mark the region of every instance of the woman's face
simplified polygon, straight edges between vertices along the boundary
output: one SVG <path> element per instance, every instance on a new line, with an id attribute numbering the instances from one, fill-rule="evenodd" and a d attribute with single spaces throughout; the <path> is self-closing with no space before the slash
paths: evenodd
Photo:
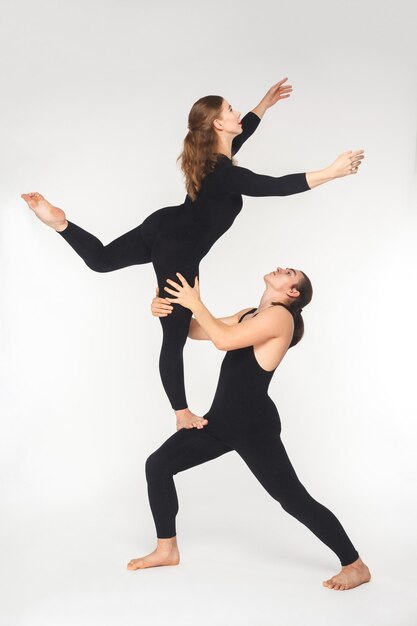
<path id="1" fill-rule="evenodd" d="M 299 294 L 297 286 L 302 277 L 302 273 L 298 270 L 290 268 L 285 268 L 277 267 L 275 270 L 265 275 L 264 280 L 267 286 L 271 287 L 274 291 L 287 293 L 290 291 L 293 296 L 297 297 Z"/>
<path id="2" fill-rule="evenodd" d="M 219 119 L 214 120 L 214 125 L 216 129 L 235 135 L 241 134 L 242 130 L 242 125 L 240 119 L 241 113 L 233 109 L 233 107 L 225 100 L 223 100 L 221 115 Z"/>

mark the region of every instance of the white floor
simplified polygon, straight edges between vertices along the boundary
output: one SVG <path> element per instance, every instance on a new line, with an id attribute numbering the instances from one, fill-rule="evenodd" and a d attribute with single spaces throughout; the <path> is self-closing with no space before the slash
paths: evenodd
<path id="1" fill-rule="evenodd" d="M 322 587 L 322 581 L 338 571 L 337 558 L 298 523 L 283 514 L 277 515 L 275 539 L 259 533 L 259 527 L 240 527 L 235 516 L 230 514 L 221 526 L 217 516 L 215 525 L 206 519 L 196 527 L 182 527 L 183 538 L 180 544 L 182 561 L 179 567 L 160 568 L 131 572 L 124 569 L 128 560 L 145 553 L 152 547 L 152 527 L 147 522 L 142 541 L 133 526 L 123 527 L 117 516 L 103 510 L 103 515 L 93 518 L 91 514 L 80 514 L 76 522 L 62 512 L 54 518 L 31 520 L 30 528 L 17 524 L 2 551 L 2 564 L 0 622 L 6 626 L 117 626 L 132 623 L 213 626 L 268 626 L 278 624 L 289 626 L 319 625 L 358 626 L 415 626 L 417 622 L 417 605 L 413 559 L 407 560 L 407 536 L 403 533 L 396 543 L 382 544 L 378 533 L 368 535 L 366 554 L 362 555 L 374 574 L 371 582 L 353 590 L 338 593 Z"/>

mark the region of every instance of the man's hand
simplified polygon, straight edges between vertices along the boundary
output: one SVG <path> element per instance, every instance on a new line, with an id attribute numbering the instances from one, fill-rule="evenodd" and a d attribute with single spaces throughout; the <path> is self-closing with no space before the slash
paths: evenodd
<path id="1" fill-rule="evenodd" d="M 172 313 L 173 307 L 166 298 L 159 297 L 159 289 L 157 286 L 156 291 L 156 295 L 153 299 L 151 305 L 151 309 L 152 315 L 159 317 L 165 317 Z"/>
<path id="2" fill-rule="evenodd" d="M 167 298 L 168 302 L 179 304 L 184 307 L 190 309 L 193 313 L 196 307 L 201 303 L 198 278 L 196 275 L 195 280 L 194 287 L 191 287 L 183 276 L 178 271 L 176 275 L 179 279 L 181 284 L 179 284 L 170 279 L 165 282 L 169 283 L 173 287 L 172 289 L 167 287 L 164 288 L 167 292 L 177 297 L 174 298 Z"/>

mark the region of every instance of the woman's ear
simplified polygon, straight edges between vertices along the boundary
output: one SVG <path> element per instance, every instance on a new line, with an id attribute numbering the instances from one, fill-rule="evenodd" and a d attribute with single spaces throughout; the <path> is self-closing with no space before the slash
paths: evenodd
<path id="1" fill-rule="evenodd" d="M 216 118 L 213 122 L 213 125 L 216 130 L 223 130 L 223 122 L 221 120 L 217 119 Z"/>

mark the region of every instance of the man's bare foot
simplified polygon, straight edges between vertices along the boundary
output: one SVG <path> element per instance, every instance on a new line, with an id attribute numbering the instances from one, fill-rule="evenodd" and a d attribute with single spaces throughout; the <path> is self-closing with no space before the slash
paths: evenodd
<path id="1" fill-rule="evenodd" d="M 178 565 L 180 561 L 180 556 L 176 540 L 176 537 L 165 539 L 157 539 L 157 548 L 150 554 L 140 558 L 133 559 L 128 563 L 127 568 L 129 570 L 145 569 L 146 568 L 160 566 L 171 566 Z"/>
<path id="2" fill-rule="evenodd" d="M 40 194 L 36 192 L 25 194 L 21 194 L 22 199 L 26 201 L 30 209 L 32 209 L 38 218 L 44 223 L 59 232 L 62 232 L 68 225 L 64 211 L 52 205 Z"/>
<path id="3" fill-rule="evenodd" d="M 188 429 L 194 428 L 201 429 L 208 424 L 208 420 L 204 418 L 198 416 L 194 414 L 187 408 L 186 409 L 175 411 L 176 415 L 176 429 L 179 430 L 183 428 Z"/>
<path id="4" fill-rule="evenodd" d="M 359 557 L 354 563 L 342 567 L 341 572 L 338 574 L 323 582 L 323 586 L 336 590 L 344 590 L 351 589 L 369 581 L 372 577 L 368 568 Z"/>

